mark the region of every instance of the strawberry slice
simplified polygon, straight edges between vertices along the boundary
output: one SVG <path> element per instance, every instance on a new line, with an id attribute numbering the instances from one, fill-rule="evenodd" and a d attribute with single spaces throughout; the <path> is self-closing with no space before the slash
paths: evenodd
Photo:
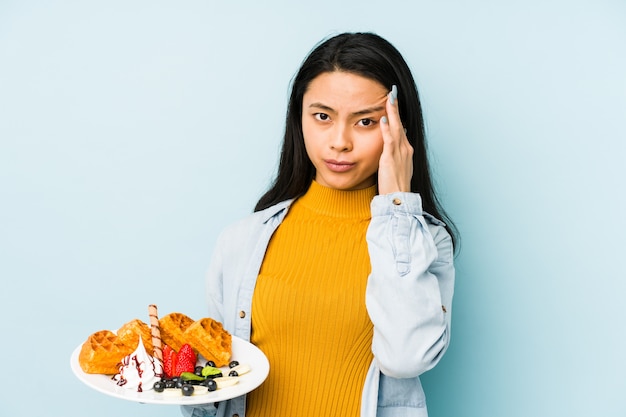
<path id="1" fill-rule="evenodd" d="M 165 345 L 162 351 L 163 355 L 163 371 L 166 378 L 171 378 L 175 376 L 175 374 L 177 363 L 177 355 L 176 351 L 169 346 Z"/>
<path id="2" fill-rule="evenodd" d="M 183 372 L 189 372 L 193 373 L 195 369 L 196 361 L 197 358 L 195 352 L 189 344 L 183 344 L 178 353 L 177 358 L 177 362 L 174 368 L 175 370 L 175 376 L 179 376 Z"/>

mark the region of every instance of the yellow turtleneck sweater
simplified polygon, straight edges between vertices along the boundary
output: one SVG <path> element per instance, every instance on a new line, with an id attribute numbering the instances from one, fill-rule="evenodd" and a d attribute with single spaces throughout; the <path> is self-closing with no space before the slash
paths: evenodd
<path id="1" fill-rule="evenodd" d="M 252 330 L 251 341 L 267 355 L 270 363 L 270 372 L 266 381 L 257 389 L 248 395 L 247 417 L 270 417 L 287 416 L 310 417 L 328 416 L 357 417 L 360 413 L 361 396 L 366 374 L 373 357 L 371 350 L 373 327 L 365 308 L 365 291 L 367 279 L 371 269 L 365 236 L 371 218 L 370 203 L 376 192 L 376 186 L 356 191 L 337 191 L 313 182 L 307 193 L 295 202 L 270 241 L 255 288 L 252 303 Z"/>

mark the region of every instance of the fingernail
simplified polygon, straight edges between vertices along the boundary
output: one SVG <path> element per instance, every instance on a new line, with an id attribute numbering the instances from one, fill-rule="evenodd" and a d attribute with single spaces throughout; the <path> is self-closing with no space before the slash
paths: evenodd
<path id="1" fill-rule="evenodd" d="M 395 104 L 395 102 L 397 98 L 397 86 L 395 85 L 393 85 L 390 94 L 390 100 L 391 104 Z"/>
<path id="2" fill-rule="evenodd" d="M 382 116 L 381 121 L 381 123 L 387 124 L 388 122 L 388 120 L 386 116 Z"/>

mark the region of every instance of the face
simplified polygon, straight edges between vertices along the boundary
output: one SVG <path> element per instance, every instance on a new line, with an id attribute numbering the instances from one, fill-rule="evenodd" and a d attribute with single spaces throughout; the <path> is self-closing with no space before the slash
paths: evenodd
<path id="1" fill-rule="evenodd" d="M 339 190 L 354 190 L 366 188 L 375 184 L 383 143 L 379 120 L 386 114 L 385 105 L 388 92 L 383 85 L 374 80 L 350 73 L 336 71 L 321 74 L 312 80 L 303 97 L 302 126 L 306 151 L 316 170 L 315 180 L 322 185 Z"/>

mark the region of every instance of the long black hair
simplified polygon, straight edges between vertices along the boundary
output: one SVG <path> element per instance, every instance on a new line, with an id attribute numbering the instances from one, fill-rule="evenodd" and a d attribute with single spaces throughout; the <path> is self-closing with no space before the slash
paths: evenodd
<path id="1" fill-rule="evenodd" d="M 397 85 L 400 117 L 404 125 L 408 139 L 414 150 L 413 157 L 413 176 L 411 182 L 411 191 L 421 195 L 423 210 L 445 222 L 454 244 L 457 239 L 455 227 L 443 209 L 437 197 L 432 183 L 428 161 L 422 110 L 415 81 L 407 64 L 397 49 L 382 37 L 372 33 L 344 33 L 328 39 L 316 46 L 303 62 L 293 81 L 287 112 L 284 138 L 277 175 L 272 185 L 256 204 L 255 211 L 259 211 L 285 200 L 300 197 L 306 192 L 315 176 L 315 169 L 306 152 L 302 130 L 302 109 L 303 97 L 313 79 L 322 73 L 338 71 L 348 72 L 374 80 L 390 90 L 393 85 Z"/>

